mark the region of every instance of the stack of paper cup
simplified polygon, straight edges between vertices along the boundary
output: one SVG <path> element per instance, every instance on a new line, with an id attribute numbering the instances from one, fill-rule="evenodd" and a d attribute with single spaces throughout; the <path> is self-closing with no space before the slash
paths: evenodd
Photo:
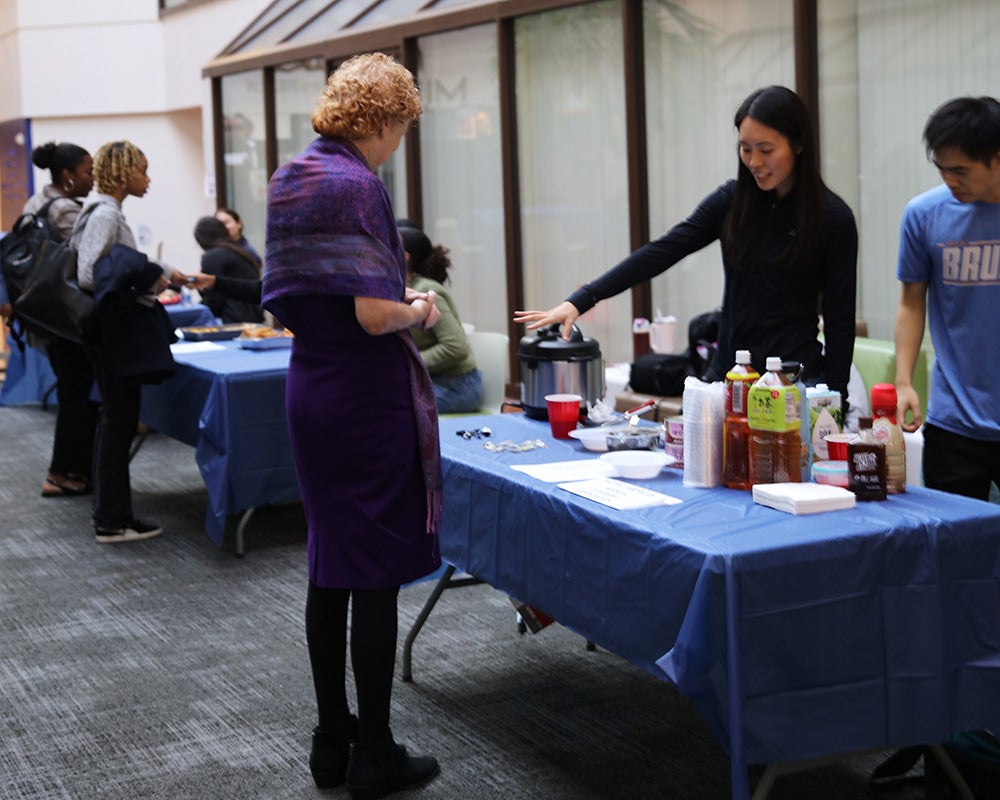
<path id="1" fill-rule="evenodd" d="M 689 376 L 685 381 L 682 403 L 684 420 L 684 471 L 683 484 L 690 487 L 707 488 L 723 485 L 723 429 L 725 413 L 724 382 L 706 383 Z"/>

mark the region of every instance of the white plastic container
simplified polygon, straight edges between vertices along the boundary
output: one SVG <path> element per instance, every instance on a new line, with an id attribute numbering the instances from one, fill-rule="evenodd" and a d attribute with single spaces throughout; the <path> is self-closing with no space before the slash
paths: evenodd
<path id="1" fill-rule="evenodd" d="M 652 322 L 649 329 L 650 347 L 654 353 L 663 354 L 671 354 L 676 353 L 676 318 L 672 315 L 664 317 L 658 315 Z"/>

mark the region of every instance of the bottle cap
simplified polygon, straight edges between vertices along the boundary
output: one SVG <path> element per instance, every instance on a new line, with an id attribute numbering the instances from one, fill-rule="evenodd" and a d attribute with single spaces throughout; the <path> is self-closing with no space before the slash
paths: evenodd
<path id="1" fill-rule="evenodd" d="M 897 405 L 897 397 L 895 385 L 887 383 L 880 383 L 873 385 L 871 391 L 871 406 L 873 410 L 877 408 L 890 408 L 894 416 Z"/>
<path id="2" fill-rule="evenodd" d="M 782 360 L 780 356 L 768 356 L 766 360 L 766 371 L 776 371 L 774 372 L 782 371 Z"/>
<path id="3" fill-rule="evenodd" d="M 748 350 L 736 350 L 736 364 L 747 365 L 751 363 L 751 352 Z"/>

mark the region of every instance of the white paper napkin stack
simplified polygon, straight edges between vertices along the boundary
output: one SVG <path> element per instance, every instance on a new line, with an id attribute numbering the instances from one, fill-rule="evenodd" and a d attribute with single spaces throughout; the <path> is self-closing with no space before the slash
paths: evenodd
<path id="1" fill-rule="evenodd" d="M 760 484 L 754 485 L 752 491 L 754 501 L 759 504 L 792 514 L 805 514 L 852 508 L 855 504 L 855 495 L 845 488 L 825 484 L 788 482 L 790 483 Z"/>

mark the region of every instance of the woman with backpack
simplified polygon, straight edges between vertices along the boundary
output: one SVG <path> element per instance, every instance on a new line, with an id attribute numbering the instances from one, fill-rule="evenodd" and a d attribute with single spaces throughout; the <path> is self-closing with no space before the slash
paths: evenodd
<path id="1" fill-rule="evenodd" d="M 56 337 L 41 338 L 29 333 L 29 342 L 36 347 L 44 347 L 57 380 L 56 395 L 58 404 L 52 454 L 47 475 L 41 486 L 42 497 L 75 496 L 90 493 L 94 443 L 99 407 L 91 398 L 94 377 L 91 362 L 80 343 Z M 57 241 L 64 241 L 69 237 L 82 207 L 82 201 L 90 192 L 94 184 L 93 159 L 86 149 L 74 144 L 49 142 L 33 149 L 32 161 L 38 167 L 49 171 L 52 180 L 26 202 L 21 214 L 44 215 L 53 238 Z"/>

